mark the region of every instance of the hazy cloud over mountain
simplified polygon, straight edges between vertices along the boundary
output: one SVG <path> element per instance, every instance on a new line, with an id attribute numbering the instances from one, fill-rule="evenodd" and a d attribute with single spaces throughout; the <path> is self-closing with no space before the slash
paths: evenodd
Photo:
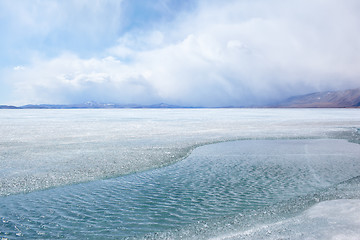
<path id="1" fill-rule="evenodd" d="M 76 103 L 88 101 L 149 104 L 161 102 L 180 105 L 213 106 L 245 106 L 276 101 L 290 96 L 316 91 L 344 89 L 360 86 L 360 14 L 360 2 L 353 0 L 338 0 L 286 1 L 282 0 L 198 1 L 159 0 L 145 6 L 139 1 L 78 1 L 74 2 L 52 1 L 0 1 L 0 16 L 4 37 L 0 42 L 3 55 L 0 60 L 1 102 L 18 104 L 33 103 Z"/>

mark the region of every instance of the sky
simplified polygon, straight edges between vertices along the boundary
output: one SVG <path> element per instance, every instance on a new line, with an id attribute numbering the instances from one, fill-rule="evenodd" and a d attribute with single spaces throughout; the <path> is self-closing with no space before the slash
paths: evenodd
<path id="1" fill-rule="evenodd" d="M 16 105 L 35 104 L 69 104 L 93 101 L 101 103 L 140 104 L 165 103 L 186 106 L 218 107 L 227 106 L 253 106 L 273 103 L 295 95 L 321 91 L 340 90 L 360 87 L 360 1 L 356 0 L 151 0 L 144 0 L 0 0 L 0 104 Z"/>

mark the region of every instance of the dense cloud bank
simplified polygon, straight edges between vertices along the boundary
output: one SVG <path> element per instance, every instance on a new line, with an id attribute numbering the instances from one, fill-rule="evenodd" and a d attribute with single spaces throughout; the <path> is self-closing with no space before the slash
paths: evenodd
<path id="1" fill-rule="evenodd" d="M 6 77 L 15 90 L 13 97 L 20 103 L 78 103 L 87 101 L 149 104 L 162 102 L 187 106 L 249 106 L 274 102 L 290 96 L 316 91 L 335 90 L 360 87 L 360 31 L 360 2 L 353 0 L 317 0 L 307 1 L 297 0 L 291 1 L 269 0 L 244 1 L 199 1 L 197 5 L 190 10 L 182 11 L 168 21 L 158 21 L 146 27 L 125 29 L 118 36 L 116 41 L 95 54 L 81 54 L 73 50 L 63 51 L 53 56 L 44 56 L 37 53 L 28 64 L 16 67 L 6 72 Z M 105 20 L 90 28 L 92 24 L 86 26 L 86 34 L 96 36 L 91 41 L 107 37 L 101 24 L 113 23 L 107 26 L 110 33 L 114 34 L 115 28 L 119 29 L 126 16 L 121 4 L 117 8 L 122 17 L 110 11 L 114 18 L 100 12 L 93 12 L 97 17 Z M 55 23 L 61 25 L 71 20 L 69 15 L 65 15 L 66 20 Z M 81 31 L 82 27 L 78 24 L 74 26 Z M 110 3 L 98 1 L 99 5 Z M 103 5 L 102 10 L 107 11 Z"/>

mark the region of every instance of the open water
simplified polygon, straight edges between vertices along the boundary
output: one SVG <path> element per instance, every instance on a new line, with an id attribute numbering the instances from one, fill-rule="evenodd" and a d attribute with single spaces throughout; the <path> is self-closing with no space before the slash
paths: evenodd
<path id="1" fill-rule="evenodd" d="M 1 110 L 0 118 L 0 237 L 10 239 L 186 239 L 360 239 L 360 147 L 359 143 L 360 111 L 356 109 L 174 109 L 140 110 L 125 109 L 121 110 Z"/>

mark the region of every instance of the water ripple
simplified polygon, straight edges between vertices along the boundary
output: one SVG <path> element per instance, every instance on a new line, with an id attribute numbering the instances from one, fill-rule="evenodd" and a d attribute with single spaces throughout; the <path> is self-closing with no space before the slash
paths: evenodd
<path id="1" fill-rule="evenodd" d="M 123 238 L 132 236 L 141 237 L 154 232 L 164 232 L 195 224 L 203 223 L 203 227 L 212 219 L 225 218 L 264 208 L 292 198 L 319 191 L 334 184 L 357 176 L 360 171 L 359 159 L 360 153 L 359 145 L 349 143 L 342 140 L 279 140 L 280 141 L 244 141 L 223 143 L 198 148 L 186 160 L 164 168 L 112 179 L 103 180 L 0 198 L 0 237 L 14 238 L 20 235 L 29 238 L 46 239 L 63 238 L 74 239 L 85 238 L 89 239 L 102 238 Z"/>

